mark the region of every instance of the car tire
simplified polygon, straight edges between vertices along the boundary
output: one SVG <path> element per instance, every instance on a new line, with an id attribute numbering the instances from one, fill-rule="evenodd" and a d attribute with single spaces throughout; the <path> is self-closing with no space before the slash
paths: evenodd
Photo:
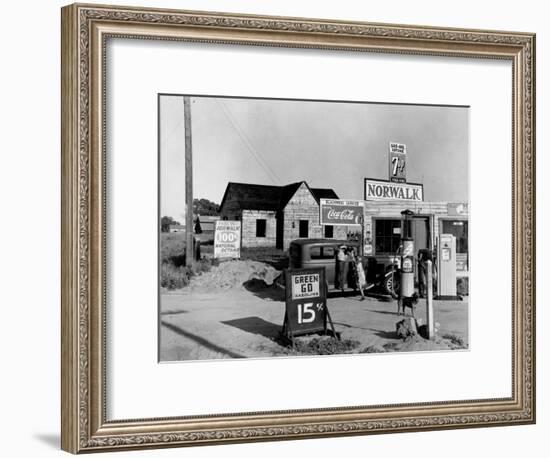
<path id="1" fill-rule="evenodd" d="M 398 273 L 394 272 L 388 272 L 384 278 L 383 285 L 384 291 L 394 299 L 398 299 L 399 295 L 400 285 L 399 277 Z"/>

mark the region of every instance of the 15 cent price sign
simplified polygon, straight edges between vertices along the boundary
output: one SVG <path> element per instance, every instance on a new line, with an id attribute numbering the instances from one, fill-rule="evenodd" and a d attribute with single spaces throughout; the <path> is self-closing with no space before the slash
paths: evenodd
<path id="1" fill-rule="evenodd" d="M 327 308 L 325 274 L 325 268 L 308 268 L 304 269 L 290 269 L 286 270 L 285 278 L 286 288 L 286 307 L 285 318 L 282 331 L 283 335 L 293 342 L 293 338 L 297 336 L 316 333 L 327 333 L 327 317 L 330 321 L 330 316 Z"/>

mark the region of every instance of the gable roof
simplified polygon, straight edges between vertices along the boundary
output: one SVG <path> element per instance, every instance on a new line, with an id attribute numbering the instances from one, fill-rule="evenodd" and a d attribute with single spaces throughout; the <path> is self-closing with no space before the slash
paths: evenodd
<path id="1" fill-rule="evenodd" d="M 338 199 L 337 194 L 331 189 L 315 188 L 310 188 L 305 181 L 301 181 L 283 186 L 262 185 L 256 184 L 229 182 L 225 191 L 220 207 L 221 213 L 229 195 L 232 201 L 236 201 L 240 209 L 274 211 L 278 211 L 283 209 L 299 188 L 303 183 L 308 188 L 317 202 L 322 198 Z"/>
<path id="2" fill-rule="evenodd" d="M 294 195 L 296 192 L 304 182 L 296 182 L 298 183 L 293 183 L 285 186 L 281 188 L 281 193 L 279 203 L 279 209 L 283 209 Z"/>
<path id="3" fill-rule="evenodd" d="M 230 196 L 232 200 L 236 201 L 240 209 L 265 210 L 277 210 L 279 206 L 280 194 L 280 186 L 274 186 L 229 182 L 220 205 L 220 212 L 222 212 L 227 198 Z"/>
<path id="4" fill-rule="evenodd" d="M 318 202 L 322 199 L 339 199 L 338 195 L 337 195 L 333 189 L 323 188 L 311 188 L 312 193 L 317 201 Z"/>

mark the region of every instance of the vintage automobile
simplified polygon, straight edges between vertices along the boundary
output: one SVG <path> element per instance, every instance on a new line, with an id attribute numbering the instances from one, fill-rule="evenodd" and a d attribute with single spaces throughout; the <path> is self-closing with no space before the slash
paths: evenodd
<path id="1" fill-rule="evenodd" d="M 327 239 L 298 239 L 290 242 L 289 253 L 289 268 L 298 268 L 324 267 L 329 291 L 336 289 L 337 284 L 336 273 L 336 255 L 340 246 L 352 247 L 355 253 L 359 253 L 360 245 L 358 241 Z M 367 286 L 363 291 L 379 289 L 396 299 L 399 289 L 399 275 L 394 274 L 398 270 L 393 266 L 385 266 L 378 263 L 374 257 L 363 257 L 362 262 L 366 274 Z M 352 289 L 355 285 L 352 270 L 350 268 L 347 283 Z"/>

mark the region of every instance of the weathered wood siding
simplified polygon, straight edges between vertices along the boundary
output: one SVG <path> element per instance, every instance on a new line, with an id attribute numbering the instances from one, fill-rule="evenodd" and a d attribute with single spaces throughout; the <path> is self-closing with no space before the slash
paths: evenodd
<path id="1" fill-rule="evenodd" d="M 309 221 L 308 226 L 308 238 L 319 238 L 323 237 L 322 227 L 319 223 L 319 206 L 317 202 L 306 185 L 303 182 L 294 195 L 289 201 L 284 209 L 283 247 L 284 251 L 288 249 L 291 241 L 299 238 L 299 220 L 305 220 Z"/>
<path id="2" fill-rule="evenodd" d="M 230 193 L 225 201 L 223 206 L 220 210 L 220 219 L 225 220 L 223 219 L 232 220 L 236 220 L 240 219 L 241 215 L 241 209 L 239 203 L 237 199 L 231 198 L 233 197 Z"/>
<path id="3" fill-rule="evenodd" d="M 242 234 L 242 247 L 275 247 L 276 243 L 276 212 L 272 211 L 252 210 L 242 210 L 242 224 L 241 228 Z M 266 219 L 266 237 L 256 237 L 256 221 L 259 219 Z"/>

